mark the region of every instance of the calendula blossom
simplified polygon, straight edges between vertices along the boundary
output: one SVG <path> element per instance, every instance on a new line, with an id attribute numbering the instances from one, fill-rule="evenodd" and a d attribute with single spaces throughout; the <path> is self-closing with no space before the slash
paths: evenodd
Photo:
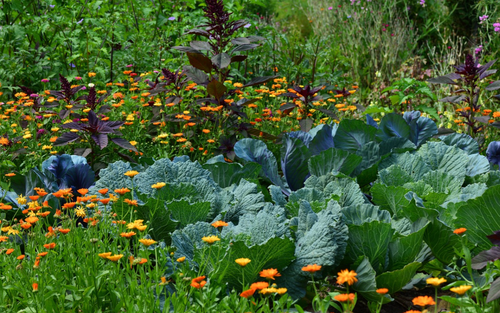
<path id="1" fill-rule="evenodd" d="M 357 276 L 357 273 L 353 270 L 350 271 L 346 269 L 347 270 L 341 270 L 338 274 L 337 280 L 337 284 L 341 285 L 347 282 L 349 284 L 347 285 L 352 285 L 359 280 L 354 276 Z"/>
<path id="2" fill-rule="evenodd" d="M 242 267 L 244 267 L 251 262 L 251 260 L 247 258 L 239 258 L 235 260 L 236 263 Z"/>
<path id="3" fill-rule="evenodd" d="M 209 244 L 212 244 L 217 241 L 221 241 L 219 240 L 221 239 L 216 236 L 210 235 L 212 236 L 208 236 L 202 237 L 202 239 L 203 241 Z"/>
<path id="4" fill-rule="evenodd" d="M 473 287 L 469 285 L 461 285 L 461 286 L 450 288 L 450 292 L 451 291 L 459 295 L 463 295 L 464 294 Z"/>
<path id="5" fill-rule="evenodd" d="M 152 239 L 148 239 L 144 238 L 143 239 L 139 239 L 139 242 L 148 247 L 151 245 L 158 243 L 154 240 Z"/>
<path id="6" fill-rule="evenodd" d="M 446 282 L 447 280 L 445 278 L 441 278 L 431 277 L 433 278 L 428 278 L 426 281 L 427 284 L 432 285 L 435 287 L 437 287 L 442 284 Z"/>

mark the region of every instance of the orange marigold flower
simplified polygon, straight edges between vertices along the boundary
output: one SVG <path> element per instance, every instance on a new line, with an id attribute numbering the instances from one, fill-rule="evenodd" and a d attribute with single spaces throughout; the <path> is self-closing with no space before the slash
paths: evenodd
<path id="1" fill-rule="evenodd" d="M 38 283 L 33 283 L 32 286 L 33 292 L 37 292 L 38 290 Z"/>
<path id="2" fill-rule="evenodd" d="M 89 192 L 89 190 L 85 188 L 80 188 L 82 189 L 78 189 L 77 192 L 84 196 L 85 195 Z"/>
<path id="3" fill-rule="evenodd" d="M 343 284 L 346 282 L 349 284 L 347 285 L 351 285 L 358 281 L 356 277 L 354 276 L 357 276 L 357 273 L 353 270 L 350 271 L 346 269 L 347 270 L 342 270 L 338 273 L 337 282 L 339 285 Z"/>
<path id="4" fill-rule="evenodd" d="M 321 265 L 314 264 L 312 265 L 308 265 L 304 267 L 302 267 L 302 271 L 307 272 L 313 273 L 317 271 L 321 270 Z"/>
<path id="5" fill-rule="evenodd" d="M 137 200 L 134 200 L 126 199 L 123 201 L 132 206 L 136 206 L 137 207 L 138 205 Z"/>
<path id="6" fill-rule="evenodd" d="M 33 224 L 27 223 L 23 223 L 19 226 L 22 226 L 20 227 L 26 230 L 29 229 L 32 225 Z"/>
<path id="7" fill-rule="evenodd" d="M 244 291 L 239 295 L 242 297 L 247 298 L 251 296 L 255 293 L 256 289 L 249 289 Z"/>
<path id="8" fill-rule="evenodd" d="M 211 224 L 212 226 L 216 228 L 221 227 L 228 226 L 228 223 L 218 220 L 220 221 L 217 221 Z"/>
<path id="9" fill-rule="evenodd" d="M 263 270 L 259 273 L 260 277 L 261 277 L 274 280 L 276 276 L 277 277 L 280 277 L 281 275 L 282 274 L 278 273 L 277 269 L 271 268 L 272 269 L 267 269 Z"/>
<path id="10" fill-rule="evenodd" d="M 460 228 L 456 229 L 452 232 L 459 235 L 460 235 L 466 232 L 468 230 L 465 228 Z"/>
<path id="11" fill-rule="evenodd" d="M 250 289 L 261 290 L 268 287 L 269 285 L 269 283 L 267 282 L 256 282 L 252 284 L 251 283 Z"/>
<path id="12" fill-rule="evenodd" d="M 134 232 L 129 232 L 127 233 L 123 232 L 119 235 L 122 237 L 129 238 L 135 235 L 137 234 Z"/>
<path id="13" fill-rule="evenodd" d="M 51 243 L 42 245 L 47 249 L 54 249 L 56 245 L 57 244 L 53 242 Z"/>
<path id="14" fill-rule="evenodd" d="M 383 295 L 387 294 L 389 291 L 387 288 L 380 288 L 376 290 L 377 293 Z"/>
<path id="15" fill-rule="evenodd" d="M 109 203 L 110 199 L 111 198 L 107 198 L 105 199 L 101 199 L 99 200 L 102 204 L 107 205 Z"/>
<path id="16" fill-rule="evenodd" d="M 31 216 L 27 218 L 26 217 L 25 221 L 31 224 L 32 224 L 36 223 L 39 219 L 38 218 L 34 216 Z"/>
<path id="17" fill-rule="evenodd" d="M 66 203 L 61 207 L 65 209 L 70 209 L 74 207 L 76 204 L 76 202 L 67 202 L 69 203 Z"/>
<path id="18" fill-rule="evenodd" d="M 0 244 L 2 242 L 6 242 L 7 241 L 9 237 L 5 236 L 0 236 Z"/>
<path id="19" fill-rule="evenodd" d="M 28 197 L 33 201 L 34 201 L 38 200 L 39 196 L 37 195 L 33 195 Z"/>
<path id="20" fill-rule="evenodd" d="M 60 211 L 62 210 L 56 209 L 56 212 L 54 213 L 54 217 L 60 217 L 62 212 Z"/>
<path id="21" fill-rule="evenodd" d="M 44 189 L 38 188 L 36 191 L 38 195 L 42 197 L 48 194 Z"/>
<path id="22" fill-rule="evenodd" d="M 421 313 L 421 311 L 413 310 L 408 310 L 410 311 L 406 311 L 403 313 Z"/>
<path id="23" fill-rule="evenodd" d="M 109 189 L 106 188 L 102 189 L 98 190 L 98 191 L 101 195 L 105 195 L 108 191 L 108 190 Z"/>
<path id="24" fill-rule="evenodd" d="M 119 189 L 115 189 L 114 191 L 118 194 L 123 195 L 131 191 L 127 188 L 121 188 Z"/>
<path id="25" fill-rule="evenodd" d="M 350 301 L 350 302 L 354 301 L 355 297 L 355 294 L 351 293 L 347 294 L 341 294 L 334 297 L 334 299 L 340 302 L 345 302 Z"/>
<path id="26" fill-rule="evenodd" d="M 4 175 L 7 177 L 12 177 L 17 175 L 14 173 L 8 173 Z"/>
<path id="27" fill-rule="evenodd" d="M 72 230 L 70 229 L 59 229 L 59 233 L 60 232 L 64 234 L 66 234 L 70 232 Z"/>
<path id="28" fill-rule="evenodd" d="M 419 306 L 424 307 L 430 305 L 434 305 L 435 303 L 434 299 L 432 297 L 428 296 L 418 296 L 412 300 L 413 304 Z"/>
<path id="29" fill-rule="evenodd" d="M 21 255 L 17 257 L 17 260 L 23 260 L 25 257 L 25 255 Z"/>
<path id="30" fill-rule="evenodd" d="M 7 249 L 6 251 L 6 255 L 9 255 L 15 251 L 15 250 L 11 248 L 12 249 Z"/>
<path id="31" fill-rule="evenodd" d="M 207 282 L 203 279 L 207 278 L 205 276 L 202 276 L 192 279 L 192 281 L 190 285 L 195 288 L 200 289 L 204 287 L 206 283 Z"/>

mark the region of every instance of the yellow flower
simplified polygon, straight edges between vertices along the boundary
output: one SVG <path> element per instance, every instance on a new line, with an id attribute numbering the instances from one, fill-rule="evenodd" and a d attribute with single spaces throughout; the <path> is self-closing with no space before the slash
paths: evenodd
<path id="1" fill-rule="evenodd" d="M 282 295 L 287 292 L 287 288 L 277 288 L 276 291 L 279 295 Z"/>
<path id="2" fill-rule="evenodd" d="M 21 205 L 25 205 L 27 202 L 27 201 L 26 197 L 23 197 L 22 194 L 17 198 L 16 197 L 17 202 Z"/>
<path id="3" fill-rule="evenodd" d="M 464 294 L 473 287 L 469 285 L 461 285 L 461 286 L 450 288 L 451 291 L 459 295 L 463 295 Z"/>
<path id="4" fill-rule="evenodd" d="M 112 255 L 112 252 L 107 252 L 98 254 L 100 256 L 98 257 L 105 258 L 106 258 Z"/>
<path id="5" fill-rule="evenodd" d="M 129 177 L 131 178 L 137 175 L 138 173 L 139 175 L 139 172 L 131 170 L 132 171 L 128 171 L 124 173 L 124 175 Z"/>
<path id="6" fill-rule="evenodd" d="M 19 234 L 19 230 L 13 228 L 9 228 L 7 232 L 8 235 L 15 235 Z"/>
<path id="7" fill-rule="evenodd" d="M 217 241 L 221 241 L 219 240 L 221 239 L 216 236 L 212 235 L 207 237 L 202 237 L 202 240 L 205 242 L 209 244 L 212 244 Z"/>
<path id="8" fill-rule="evenodd" d="M 250 264 L 251 260 L 247 258 L 239 258 L 235 260 L 236 263 L 242 267 L 245 267 L 249 262 Z"/>
<path id="9" fill-rule="evenodd" d="M 260 293 L 265 295 L 267 294 L 276 293 L 279 291 L 275 288 L 271 287 L 272 288 L 265 288 L 260 291 Z"/>
<path id="10" fill-rule="evenodd" d="M 447 280 L 444 278 L 438 278 L 434 277 L 432 278 L 428 278 L 426 281 L 427 284 L 432 285 L 435 287 L 437 287 L 443 283 L 445 283 Z"/>
<path id="11" fill-rule="evenodd" d="M 32 135 L 31 134 L 27 134 L 23 136 L 24 139 L 28 139 L 32 137 Z"/>
<path id="12" fill-rule="evenodd" d="M 75 210 L 75 214 L 79 217 L 84 217 L 86 216 L 86 212 L 85 209 L 81 208 Z"/>
<path id="13" fill-rule="evenodd" d="M 145 239 L 140 239 L 139 242 L 140 242 L 146 246 L 148 247 L 153 244 L 154 244 L 158 243 L 154 240 L 152 239 L 147 239 L 143 238 Z"/>
<path id="14" fill-rule="evenodd" d="M 164 187 L 167 184 L 163 182 L 159 182 L 157 183 L 152 185 L 151 187 L 155 189 L 160 189 Z"/>
<path id="15" fill-rule="evenodd" d="M 122 258 L 123 256 L 123 254 L 118 254 L 120 255 L 108 256 L 106 257 L 107 259 L 112 261 L 115 262 Z"/>
<path id="16" fill-rule="evenodd" d="M 185 256 L 178 258 L 176 261 L 180 263 L 184 262 L 186 258 Z"/>

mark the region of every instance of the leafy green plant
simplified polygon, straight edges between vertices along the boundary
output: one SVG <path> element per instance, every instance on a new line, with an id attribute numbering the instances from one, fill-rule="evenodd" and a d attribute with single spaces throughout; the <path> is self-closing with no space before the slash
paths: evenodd
<path id="1" fill-rule="evenodd" d="M 412 78 L 403 78 L 403 79 L 395 81 L 392 85 L 382 90 L 382 93 L 389 92 L 390 96 L 389 97 L 393 106 L 398 105 L 401 112 L 405 111 L 418 110 L 425 106 L 425 102 L 426 98 L 432 101 L 436 101 L 437 99 L 435 94 L 431 90 L 426 83 Z M 437 111 L 435 111 L 433 117 L 437 116 Z M 426 97 L 422 100 L 422 96 Z"/>

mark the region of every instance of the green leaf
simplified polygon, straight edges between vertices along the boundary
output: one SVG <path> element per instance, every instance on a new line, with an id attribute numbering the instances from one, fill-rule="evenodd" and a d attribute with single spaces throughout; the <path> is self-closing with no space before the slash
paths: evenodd
<path id="1" fill-rule="evenodd" d="M 294 260 L 294 251 L 295 247 L 293 242 L 288 238 L 272 238 L 262 244 L 256 245 L 250 247 L 246 245 L 244 241 L 236 241 L 232 243 L 226 255 L 222 258 L 217 258 L 217 255 L 212 255 L 211 262 L 217 270 L 210 275 L 220 283 L 227 283 L 230 287 L 234 287 L 240 290 L 243 290 L 242 282 L 243 276 L 246 285 L 253 283 L 259 278 L 259 272 L 264 269 L 275 268 L 280 272 Z M 247 258 L 252 261 L 243 268 L 234 261 L 239 258 Z"/>
<path id="2" fill-rule="evenodd" d="M 393 165 L 380 171 L 379 172 L 379 178 L 378 182 L 382 183 L 388 186 L 401 186 L 406 183 L 410 183 L 415 181 L 401 166 L 397 165 Z"/>
<path id="3" fill-rule="evenodd" d="M 376 280 L 376 273 L 371 264 L 369 260 L 366 256 L 361 256 L 362 260 L 355 270 L 357 274 L 356 278 L 359 280 L 351 286 L 354 290 L 363 296 L 367 300 L 376 302 L 380 301 L 381 297 L 376 291 L 377 287 Z"/>
<path id="4" fill-rule="evenodd" d="M 185 200 L 177 200 L 169 203 L 167 205 L 168 210 L 171 212 L 173 219 L 179 222 L 180 227 L 184 227 L 189 224 L 193 224 L 200 221 L 207 221 L 208 215 L 211 209 L 211 202 L 199 202 L 191 203 Z"/>
<path id="5" fill-rule="evenodd" d="M 341 172 L 347 175 L 351 174 L 354 169 L 361 163 L 362 157 L 348 152 L 340 149 L 331 148 L 324 151 L 317 155 L 310 158 L 308 163 L 309 165 L 309 170 L 311 175 L 320 176 L 326 175 L 327 173 L 334 172 Z"/>
<path id="6" fill-rule="evenodd" d="M 393 137 L 410 138 L 410 127 L 403 118 L 402 116 L 396 113 L 391 113 L 384 116 L 381 121 L 379 127 L 377 136 L 383 140 L 386 140 Z"/>
<path id="7" fill-rule="evenodd" d="M 391 294 L 400 291 L 407 283 L 411 281 L 417 270 L 420 266 L 422 264 L 418 262 L 414 262 L 406 265 L 402 269 L 384 273 L 376 277 L 376 283 L 378 288 L 387 288 Z"/>
<path id="8" fill-rule="evenodd" d="M 410 263 L 415 261 L 417 256 L 422 248 L 423 238 L 426 228 L 427 224 L 426 220 L 422 220 L 425 222 L 420 221 L 419 225 L 416 227 L 420 228 L 410 234 L 396 238 L 390 242 L 389 247 L 389 261 L 387 269 L 388 271 L 392 271 L 401 269 Z"/>
<path id="9" fill-rule="evenodd" d="M 427 164 L 423 157 L 413 154 L 408 153 L 410 152 L 406 152 L 402 154 L 393 154 L 388 157 L 379 163 L 379 171 L 386 168 L 390 167 L 392 165 L 399 165 L 408 174 L 412 177 L 414 181 L 419 181 L 425 173 L 431 171 L 431 167 Z"/>
<path id="10" fill-rule="evenodd" d="M 385 257 L 394 231 L 392 228 L 390 223 L 384 223 L 377 221 L 373 221 L 359 225 L 349 225 L 349 237 L 346 255 L 347 260 L 354 262 L 360 256 L 364 255 L 370 259 L 372 265 L 377 272 L 383 269 L 385 262 Z"/>
<path id="11" fill-rule="evenodd" d="M 336 133 L 334 137 L 334 143 L 336 148 L 348 151 L 354 153 L 360 149 L 366 144 L 371 141 L 374 141 L 376 136 L 377 130 L 376 128 L 367 124 L 360 120 L 351 120 L 343 119 L 340 123 Z"/>
<path id="12" fill-rule="evenodd" d="M 441 171 L 431 171 L 422 176 L 422 181 L 431 186 L 434 192 L 438 193 L 442 193 L 450 195 L 460 193 L 461 187 L 463 184 L 464 178 L 460 179 L 448 174 L 448 173 Z"/>
<path id="13" fill-rule="evenodd" d="M 241 238 L 241 235 L 249 239 L 247 241 L 249 245 L 260 244 L 268 240 L 273 237 L 291 237 L 290 232 L 290 222 L 286 217 L 285 210 L 284 208 L 267 203 L 262 209 L 257 212 L 246 213 L 240 217 L 237 225 L 235 227 L 231 222 L 227 227 L 223 227 L 222 234 L 224 238 Z"/>
<path id="14" fill-rule="evenodd" d="M 469 200 L 466 204 L 458 209 L 457 214 L 457 218 L 455 228 L 463 227 L 467 228 L 467 236 L 469 241 L 478 245 L 478 250 L 486 250 L 491 247 L 491 243 L 486 236 L 490 235 L 495 231 L 500 230 L 500 186 L 499 185 L 488 188 L 481 197 Z"/>
<path id="15" fill-rule="evenodd" d="M 424 234 L 424 240 L 432 251 L 433 255 L 444 264 L 448 264 L 452 261 L 455 256 L 455 252 L 454 247 L 459 247 L 460 243 L 460 239 L 457 235 L 453 233 L 453 229 L 446 225 L 442 222 L 438 220 L 434 220 L 428 225 Z"/>
<path id="16" fill-rule="evenodd" d="M 391 223 L 391 217 L 389 212 L 385 210 L 379 210 L 379 208 L 370 204 L 362 204 L 360 205 L 355 205 L 342 208 L 342 212 L 344 216 L 346 224 L 353 225 L 361 225 L 364 223 L 368 223 L 372 221 L 378 221 L 386 223 Z"/>
<path id="17" fill-rule="evenodd" d="M 466 134 L 453 133 L 448 135 L 439 137 L 441 141 L 450 146 L 454 146 L 464 151 L 468 154 L 475 154 L 479 153 L 479 146 L 477 142 L 470 136 Z"/>
<path id="18" fill-rule="evenodd" d="M 156 199 L 149 199 L 147 203 L 143 206 L 139 206 L 135 208 L 135 210 L 139 219 L 143 219 L 145 221 L 149 221 L 148 232 L 154 240 L 159 241 L 164 240 L 168 246 L 171 242 L 171 234 L 177 227 L 178 223 L 171 220 L 169 212 L 165 209 L 163 201 L 160 201 L 159 208 Z"/>
<path id="19" fill-rule="evenodd" d="M 391 212 L 395 216 L 400 216 L 401 214 L 402 208 L 408 205 L 408 201 L 405 197 L 409 190 L 401 186 L 386 186 L 378 183 L 373 185 L 371 189 L 371 193 L 373 197 L 373 202 L 378 205 L 383 209 Z"/>
<path id="20" fill-rule="evenodd" d="M 424 159 L 427 164 L 434 170 L 438 170 L 446 173 L 459 179 L 465 178 L 467 165 L 469 160 L 466 153 L 460 149 L 455 147 L 451 147 L 442 142 L 428 142 L 419 149 L 416 154 Z"/>
<path id="21" fill-rule="evenodd" d="M 253 179 L 257 179 L 262 167 L 256 163 L 248 163 L 243 166 L 237 163 L 218 162 L 209 164 L 207 163 L 203 165 L 203 169 L 204 168 L 211 172 L 214 180 L 219 186 L 223 188 L 231 186 L 233 184 L 239 184 L 242 178 Z"/>

